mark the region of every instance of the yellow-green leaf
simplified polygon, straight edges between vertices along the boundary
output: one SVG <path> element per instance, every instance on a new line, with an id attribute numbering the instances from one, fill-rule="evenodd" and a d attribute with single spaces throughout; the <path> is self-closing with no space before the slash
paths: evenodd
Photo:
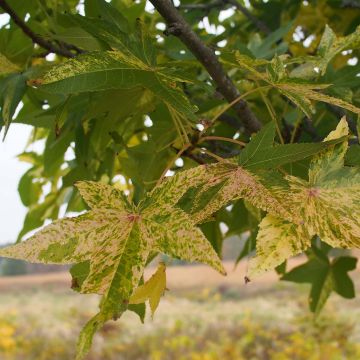
<path id="1" fill-rule="evenodd" d="M 148 300 L 150 305 L 151 311 L 153 316 L 159 304 L 161 296 L 164 294 L 166 287 L 166 268 L 165 263 L 161 262 L 158 266 L 157 270 L 151 277 L 151 278 L 137 288 L 135 290 L 131 296 L 129 302 L 131 304 L 138 304 L 143 303 Z"/>
<path id="2" fill-rule="evenodd" d="M 116 189 L 109 185 L 93 182 L 80 182 L 76 184 L 82 196 L 92 210 L 78 217 L 59 220 L 41 230 L 32 237 L 24 242 L 0 250 L 0 256 L 23 259 L 35 262 L 64 264 L 63 263 L 89 262 L 80 269 L 85 272 L 78 276 L 76 290 L 83 293 L 95 293 L 103 295 L 99 312 L 85 327 L 81 334 L 78 346 L 80 359 L 89 349 L 94 331 L 111 318 L 118 318 L 127 309 L 132 291 L 138 284 L 149 256 L 156 251 L 190 261 L 198 261 L 208 264 L 224 275 L 225 271 L 216 253 L 209 242 L 190 216 L 175 206 L 177 201 L 190 185 L 190 179 L 185 170 L 173 180 L 166 181 L 157 188 L 140 204 L 134 205 Z M 179 176 L 187 180 L 181 191 L 175 184 L 179 181 Z M 152 306 L 155 306 L 155 300 L 151 300 Z M 189 170 L 192 175 L 195 170 Z M 167 191 L 175 193 L 168 195 Z M 200 181 L 195 179 L 194 184 Z"/>
<path id="3" fill-rule="evenodd" d="M 267 215 L 259 224 L 259 230 L 256 241 L 256 256 L 250 260 L 248 274 L 249 278 L 255 277 L 262 274 L 264 271 L 272 270 L 289 258 L 305 251 L 311 244 L 311 237 L 304 226 L 295 224 L 271 215 Z"/>

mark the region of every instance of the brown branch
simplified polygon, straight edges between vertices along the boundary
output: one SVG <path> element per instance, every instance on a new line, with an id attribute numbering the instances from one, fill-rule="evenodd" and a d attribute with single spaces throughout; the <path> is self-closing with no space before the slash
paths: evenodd
<path id="1" fill-rule="evenodd" d="M 169 0 L 149 0 L 166 21 L 168 27 L 164 35 L 174 35 L 179 38 L 206 69 L 216 84 L 218 90 L 229 103 L 239 97 L 240 93 L 224 70 L 213 50 L 206 46 L 181 15 Z M 241 100 L 233 106 L 233 107 L 243 124 L 248 133 L 256 132 L 261 128 L 261 124 L 249 107 L 245 100 Z"/>
<path id="2" fill-rule="evenodd" d="M 262 32 L 267 35 L 271 33 L 271 31 L 267 25 L 252 14 L 247 8 L 242 5 L 236 0 L 215 0 L 205 4 L 185 4 L 178 7 L 179 9 L 192 10 L 201 10 L 207 13 L 211 11 L 212 9 L 221 8 L 228 4 L 234 7 L 238 10 L 249 20 Z"/>
<path id="3" fill-rule="evenodd" d="M 237 9 L 246 17 L 261 31 L 265 34 L 268 35 L 272 32 L 271 31 L 267 25 L 252 14 L 247 8 L 242 5 L 236 0 L 223 0 L 224 3 L 227 3 L 233 5 Z"/>
<path id="4" fill-rule="evenodd" d="M 222 0 L 213 0 L 215 1 L 211 1 L 205 4 L 200 3 L 200 4 L 182 4 L 178 6 L 178 9 L 191 10 L 199 10 L 204 11 L 208 13 L 209 12 L 213 9 L 219 8 L 223 8 L 224 6 L 224 1 Z"/>
<path id="5" fill-rule="evenodd" d="M 15 12 L 8 4 L 5 0 L 0 0 L 0 7 L 9 15 L 16 25 L 20 27 L 23 32 L 33 41 L 33 43 L 38 45 L 52 53 L 55 53 L 62 56 L 67 57 L 73 57 L 76 55 L 68 49 L 69 44 L 61 43 L 62 46 L 58 46 L 51 42 L 45 39 L 39 35 L 33 32 L 27 25 Z M 81 50 L 77 48 L 77 52 L 81 52 Z"/>

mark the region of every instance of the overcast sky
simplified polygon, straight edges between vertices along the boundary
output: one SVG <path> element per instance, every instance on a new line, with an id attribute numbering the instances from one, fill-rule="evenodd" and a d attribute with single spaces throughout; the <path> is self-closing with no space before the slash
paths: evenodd
<path id="1" fill-rule="evenodd" d="M 21 176 L 30 166 L 17 160 L 16 155 L 22 152 L 25 146 L 31 130 L 29 126 L 18 124 L 13 124 L 10 128 L 4 143 L 3 140 L 3 132 L 0 133 L 0 221 L 0 244 L 11 242 L 15 241 L 22 226 L 23 220 L 26 213 L 26 209 L 22 204 L 17 191 L 17 185 Z M 8 14 L 0 14 L 0 27 L 8 23 L 9 19 Z"/>
<path id="2" fill-rule="evenodd" d="M 26 213 L 26 209 L 22 204 L 17 191 L 17 184 L 22 174 L 29 168 L 29 164 L 24 163 L 17 160 L 16 155 L 22 152 L 25 146 L 32 127 L 19 124 L 13 124 L 10 128 L 7 136 L 4 142 L 2 141 L 3 131 L 0 135 L 1 136 L 0 151 L 0 236 L 0 244 L 11 242 L 15 241 L 22 226 L 23 220 Z"/>

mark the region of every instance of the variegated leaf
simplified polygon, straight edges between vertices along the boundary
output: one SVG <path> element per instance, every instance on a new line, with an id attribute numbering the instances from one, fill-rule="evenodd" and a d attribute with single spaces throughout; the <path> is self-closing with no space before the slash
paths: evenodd
<path id="1" fill-rule="evenodd" d="M 109 319 L 119 317 L 127 308 L 131 294 L 139 282 L 149 255 L 155 251 L 160 252 L 186 260 L 204 262 L 225 275 L 225 271 L 215 251 L 189 215 L 174 206 L 191 182 L 189 175 L 199 176 L 199 180 L 205 169 L 204 167 L 195 171 L 191 169 L 188 175 L 185 170 L 179 176 L 185 179 L 185 189 L 180 190 L 179 178 L 170 179 L 152 192 L 153 198 L 149 197 L 137 206 L 130 204 L 121 192 L 109 185 L 92 182 L 80 182 L 76 184 L 83 198 L 92 209 L 87 213 L 75 218 L 67 218 L 57 221 L 41 230 L 27 241 L 0 250 L 0 256 L 16 258 L 45 263 L 83 263 L 89 266 L 83 266 L 81 277 L 75 279 L 74 287 L 81 293 L 97 293 L 103 295 L 99 313 L 86 325 L 81 334 L 78 345 L 78 358 L 82 358 L 89 349 L 92 337 L 96 329 Z M 167 191 L 176 193 L 171 195 Z"/>
<path id="2" fill-rule="evenodd" d="M 295 224 L 268 214 L 259 224 L 259 230 L 256 241 L 256 257 L 250 260 L 248 274 L 250 279 L 253 277 L 260 275 L 264 272 L 273 269 L 291 257 L 301 253 L 311 246 L 311 235 L 309 234 L 304 226 Z"/>
<path id="3" fill-rule="evenodd" d="M 345 152 L 346 154 L 347 146 L 347 140 L 334 146 L 315 157 L 310 166 L 309 177 L 309 182 L 305 182 L 299 179 L 289 176 L 287 178 L 291 189 L 289 200 L 292 204 L 293 209 L 298 208 L 300 216 L 304 223 L 310 233 L 319 235 L 321 239 L 334 247 L 350 248 L 360 246 L 360 225 L 359 221 L 360 215 L 360 192 L 360 172 L 358 168 L 343 167 Z M 344 117 L 338 125 L 336 130 L 329 135 L 327 139 L 331 139 L 343 136 L 348 134 L 348 126 Z"/>
<path id="4" fill-rule="evenodd" d="M 348 248 L 356 248 L 360 247 L 360 188 L 360 172 L 358 168 L 344 167 L 344 158 L 348 145 L 346 137 L 349 131 L 345 117 L 339 123 L 335 131 L 331 132 L 325 140 L 327 141 L 345 137 L 345 141 L 328 148 L 314 158 L 310 165 L 308 181 L 292 176 L 285 176 L 288 186 L 273 184 L 268 189 L 278 198 L 282 198 L 285 205 L 295 217 L 299 219 L 300 225 L 289 224 L 279 219 L 267 218 L 262 223 L 258 238 L 257 253 L 259 257 L 254 259 L 251 272 L 255 274 L 275 266 L 279 263 L 273 259 L 274 250 L 280 242 L 285 250 L 281 259 L 285 260 L 286 253 L 291 256 L 306 248 L 311 238 L 316 235 L 333 247 Z M 266 265 L 265 257 L 272 259 L 270 263 Z M 277 249 L 274 254 L 278 256 Z M 282 233 L 284 237 L 278 237 Z M 264 245 L 265 240 L 268 245 Z"/>
<path id="5" fill-rule="evenodd" d="M 287 75 L 285 66 L 279 57 L 275 57 L 272 64 L 276 63 L 276 76 L 272 76 L 271 73 L 261 72 L 258 67 L 268 64 L 269 62 L 265 60 L 257 61 L 239 53 L 236 53 L 236 58 L 240 67 L 246 69 L 255 79 L 264 81 L 276 89 L 285 96 L 287 97 L 303 111 L 307 117 L 311 117 L 314 110 L 312 103 L 312 101 L 318 101 L 333 104 L 358 114 L 360 114 L 360 109 L 354 105 L 341 99 L 330 96 L 314 90 L 321 90 L 327 88 L 330 84 L 319 84 L 307 83 L 302 79 L 297 80 Z M 332 55 L 328 55 L 324 64 L 320 63 L 319 66 L 325 66 L 326 70 L 327 63 L 339 50 L 356 41 L 359 42 L 358 37 L 360 26 L 356 32 L 350 35 L 352 40 L 349 42 L 344 42 L 341 46 L 335 45 L 336 50 L 329 50 Z M 281 77 L 277 76 L 281 72 Z M 279 70 L 282 66 L 282 71 Z M 313 65 L 315 68 L 316 64 Z"/>
<path id="6" fill-rule="evenodd" d="M 262 183 L 260 176 L 247 170 L 240 166 L 230 163 L 219 163 L 208 167 L 208 172 L 215 171 L 211 181 L 205 184 L 197 195 L 195 202 L 197 205 L 193 210 L 192 218 L 197 222 L 202 222 L 215 212 L 232 201 L 242 198 L 244 198 L 256 207 L 268 212 L 286 219 L 293 220 L 291 213 L 288 210 Z M 203 198 L 205 193 L 217 185 L 217 192 L 212 196 L 211 200 L 204 203 Z"/>

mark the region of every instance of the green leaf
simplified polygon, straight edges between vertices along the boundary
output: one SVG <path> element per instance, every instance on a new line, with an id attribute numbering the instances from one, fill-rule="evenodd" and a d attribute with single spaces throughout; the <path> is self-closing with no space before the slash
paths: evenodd
<path id="1" fill-rule="evenodd" d="M 10 73 L 19 72 L 20 70 L 20 68 L 7 59 L 7 57 L 0 53 L 0 75 L 6 75 Z"/>
<path id="2" fill-rule="evenodd" d="M 245 168 L 250 170 L 269 169 L 276 168 L 283 165 L 301 160 L 312 156 L 335 144 L 341 142 L 345 139 L 343 137 L 338 139 L 330 140 L 325 142 L 315 143 L 299 143 L 293 144 L 275 145 L 274 147 L 266 149 L 262 149 L 257 152 L 246 162 L 242 164 Z"/>
<path id="3" fill-rule="evenodd" d="M 346 154 L 345 160 L 345 164 L 349 166 L 360 166 L 360 145 L 354 145 L 350 146 Z"/>
<path id="4" fill-rule="evenodd" d="M 6 79 L 6 83 L 3 89 L 2 94 L 2 116 L 5 126 L 4 139 L 6 135 L 13 118 L 13 116 L 17 107 L 25 93 L 26 89 L 26 77 L 22 74 L 13 74 Z"/>
<path id="5" fill-rule="evenodd" d="M 275 134 L 275 127 L 274 123 L 269 123 L 255 135 L 247 145 L 241 152 L 238 158 L 238 163 L 247 170 L 271 169 L 290 163 L 298 161 L 314 155 L 320 152 L 326 148 L 344 140 L 341 138 L 332 139 L 326 142 L 314 143 L 303 143 L 293 144 L 277 145 L 273 146 L 273 142 Z"/>
<path id="6" fill-rule="evenodd" d="M 18 191 L 22 202 L 25 206 L 29 206 L 33 204 L 37 203 L 41 194 L 41 184 L 33 181 L 37 174 L 36 168 L 32 168 L 26 172 L 21 178 L 18 185 Z"/>
<path id="7" fill-rule="evenodd" d="M 280 280 L 290 281 L 300 283 L 309 283 L 312 285 L 309 299 L 309 303 L 311 311 L 317 314 L 321 311 L 332 291 L 336 292 L 340 295 L 346 298 L 352 298 L 355 296 L 354 285 L 348 273 L 356 268 L 357 259 L 352 257 L 340 257 L 336 258 L 331 262 L 324 256 L 320 257 L 315 255 L 310 258 L 308 262 L 295 268 L 283 276 Z"/>
<path id="8" fill-rule="evenodd" d="M 155 273 L 144 284 L 137 287 L 131 296 L 129 300 L 129 304 L 139 304 L 143 303 L 148 300 L 150 305 L 152 316 L 153 317 L 156 310 L 159 304 L 161 296 L 163 296 L 166 289 L 166 267 L 164 263 L 159 263 L 158 267 Z"/>
<path id="9" fill-rule="evenodd" d="M 337 37 L 331 28 L 326 24 L 325 30 L 321 39 L 318 49 L 318 54 L 322 58 L 315 63 L 320 69 L 321 74 L 325 74 L 327 67 L 328 63 L 338 54 L 342 51 L 346 49 L 353 48 L 358 48 L 360 45 L 360 26 L 357 27 L 356 31 L 344 37 Z"/>
<path id="10" fill-rule="evenodd" d="M 156 65 L 153 60 L 147 58 L 147 52 L 143 52 L 139 54 L 138 44 L 134 50 L 124 47 L 123 51 L 94 52 L 85 54 L 54 67 L 44 76 L 42 89 L 51 93 L 73 94 L 74 93 L 115 89 L 125 89 L 143 87 L 149 90 L 166 105 L 180 136 L 184 138 L 183 142 L 187 142 L 187 134 L 191 122 L 196 121 L 195 109 L 184 94 L 177 84 L 178 79 L 171 76 L 162 68 Z M 142 46 L 145 48 L 149 46 L 148 44 Z"/>
<path id="11" fill-rule="evenodd" d="M 87 17 L 94 18 L 101 18 L 105 20 L 119 30 L 125 33 L 129 31 L 129 26 L 127 21 L 125 17 L 111 4 L 103 0 L 85 0 L 85 12 Z"/>
<path id="12" fill-rule="evenodd" d="M 245 147 L 241 152 L 238 160 L 240 165 L 245 165 L 252 160 L 252 159 L 259 151 L 264 150 L 272 149 L 275 135 L 275 124 L 272 122 L 263 127 L 259 132 L 254 135 L 249 143 Z"/>

